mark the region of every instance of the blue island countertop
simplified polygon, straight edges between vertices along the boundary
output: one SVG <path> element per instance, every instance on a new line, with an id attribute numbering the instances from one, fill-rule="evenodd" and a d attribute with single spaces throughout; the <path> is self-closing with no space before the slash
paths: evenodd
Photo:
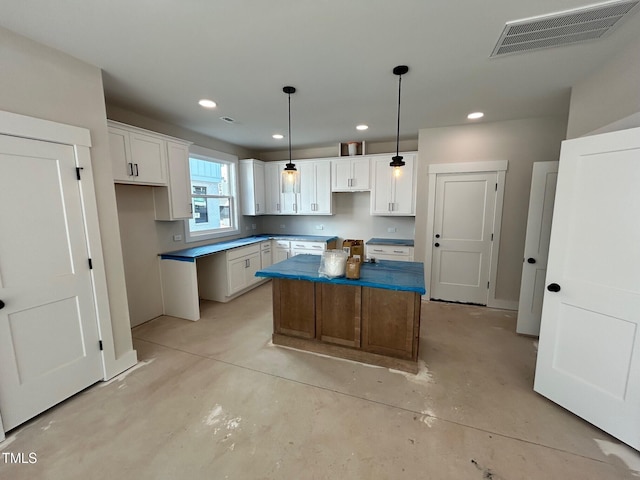
<path id="1" fill-rule="evenodd" d="M 414 247 L 414 239 L 400 239 L 378 238 L 372 238 L 365 243 L 368 245 L 384 245 L 403 246 L 407 246 Z"/>
<path id="2" fill-rule="evenodd" d="M 329 242 L 333 240 L 337 240 L 338 237 L 334 236 L 295 235 L 283 235 L 285 234 L 273 235 L 266 234 L 248 237 L 196 247 L 188 248 L 159 254 L 162 260 L 167 259 L 194 262 L 197 258 L 261 242 L 274 239 Z"/>
<path id="3" fill-rule="evenodd" d="M 321 256 L 311 255 L 297 255 L 258 271 L 255 275 L 259 277 L 299 280 L 377 288 L 400 291 L 410 291 L 424 295 L 426 292 L 424 280 L 424 267 L 422 262 L 380 261 L 373 263 L 365 263 L 361 264 L 360 279 L 348 279 L 344 277 L 329 279 L 318 274 Z"/>

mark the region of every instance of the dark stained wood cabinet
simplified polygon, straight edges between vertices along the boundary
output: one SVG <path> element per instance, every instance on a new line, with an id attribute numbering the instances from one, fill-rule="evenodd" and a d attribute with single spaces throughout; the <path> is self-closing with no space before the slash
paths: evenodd
<path id="1" fill-rule="evenodd" d="M 273 343 L 377 365 L 417 373 L 421 303 L 420 293 L 406 291 L 399 291 L 350 285 L 273 278 L 273 304 L 274 326 Z"/>
<path id="2" fill-rule="evenodd" d="M 315 338 L 316 334 L 315 303 L 315 283 L 301 280 L 273 279 L 272 293 L 273 299 L 274 332 L 290 336 L 311 339 Z"/>
<path id="3" fill-rule="evenodd" d="M 361 341 L 361 296 L 362 288 L 358 286 L 350 286 L 325 283 L 316 283 L 316 325 L 318 339 L 324 342 L 359 348 Z"/>
<path id="4" fill-rule="evenodd" d="M 417 360 L 421 304 L 420 296 L 410 292 L 385 290 L 383 295 L 379 289 L 362 287 L 362 340 L 361 347 L 365 351 L 406 359 Z"/>

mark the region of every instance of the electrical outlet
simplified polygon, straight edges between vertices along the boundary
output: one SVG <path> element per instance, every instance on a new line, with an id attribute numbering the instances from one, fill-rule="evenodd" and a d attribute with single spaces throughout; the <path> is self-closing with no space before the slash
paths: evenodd
<path id="1" fill-rule="evenodd" d="M 283 229 L 285 228 L 285 224 L 280 224 L 280 228 Z"/>
<path id="2" fill-rule="evenodd" d="M 251 227 L 254 231 L 257 227 L 256 224 L 251 224 Z"/>
<path id="3" fill-rule="evenodd" d="M 388 229 L 387 227 L 387 232 L 392 233 L 398 232 L 397 231 L 396 227 L 389 227 Z"/>
<path id="4" fill-rule="evenodd" d="M 317 230 L 322 230 L 324 229 L 324 225 L 320 224 L 321 225 L 316 225 L 315 228 Z"/>
<path id="5" fill-rule="evenodd" d="M 177 242 L 182 240 L 182 235 L 178 234 L 174 235 L 173 236 L 173 241 Z"/>

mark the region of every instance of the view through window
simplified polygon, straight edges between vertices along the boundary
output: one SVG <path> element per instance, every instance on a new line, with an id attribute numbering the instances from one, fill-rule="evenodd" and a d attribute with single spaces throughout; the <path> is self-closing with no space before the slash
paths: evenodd
<path id="1" fill-rule="evenodd" d="M 235 195 L 233 178 L 235 165 L 233 163 L 210 158 L 191 156 L 189 160 L 193 209 L 193 218 L 188 220 L 189 237 L 193 240 L 204 239 L 226 233 L 232 233 L 237 230 L 234 200 Z"/>

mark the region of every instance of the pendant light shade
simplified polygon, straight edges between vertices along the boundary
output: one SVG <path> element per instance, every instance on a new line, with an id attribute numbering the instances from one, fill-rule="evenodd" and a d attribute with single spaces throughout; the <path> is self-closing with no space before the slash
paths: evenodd
<path id="1" fill-rule="evenodd" d="M 401 66 L 396 66 L 393 70 L 393 74 L 398 75 L 398 98 L 397 121 L 396 149 L 396 155 L 392 159 L 390 166 L 394 168 L 395 175 L 400 175 L 400 167 L 404 166 L 405 162 L 403 161 L 403 157 L 399 155 L 399 142 L 400 120 L 401 91 L 402 75 L 406 74 L 409 70 L 408 66 L 404 65 L 399 65 Z"/>
<path id="2" fill-rule="evenodd" d="M 292 163 L 291 138 L 291 94 L 295 93 L 296 91 L 295 87 L 289 86 L 285 86 L 282 91 L 288 95 L 288 136 L 289 158 L 289 162 L 286 164 L 282 174 L 281 184 L 282 188 L 282 193 L 300 193 L 300 183 L 299 174 L 294 163 Z"/>

